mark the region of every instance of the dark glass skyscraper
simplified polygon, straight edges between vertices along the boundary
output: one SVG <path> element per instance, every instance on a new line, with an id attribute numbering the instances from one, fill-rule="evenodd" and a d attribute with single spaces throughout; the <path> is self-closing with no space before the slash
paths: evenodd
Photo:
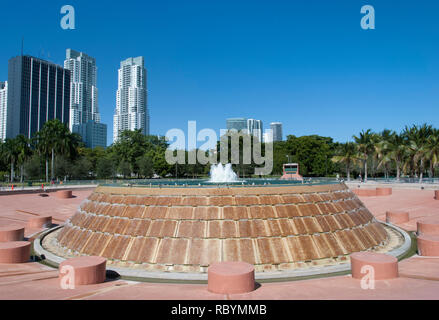
<path id="1" fill-rule="evenodd" d="M 247 124 L 247 119 L 245 118 L 228 118 L 230 119 L 226 119 L 226 124 L 227 130 L 231 130 L 234 129 L 238 131 L 245 130 L 243 129 L 248 129 Z"/>
<path id="2" fill-rule="evenodd" d="M 70 86 L 71 76 L 70 71 L 56 64 L 27 55 L 25 56 L 18 56 L 10 59 L 8 67 L 8 100 L 7 127 L 6 138 L 13 138 L 21 133 L 30 139 L 36 131 L 40 130 L 46 121 L 57 118 L 68 126 L 69 122 Z"/>
<path id="3" fill-rule="evenodd" d="M 272 137 L 274 142 L 278 141 L 282 141 L 283 139 L 282 127 L 282 123 L 280 122 L 273 122 L 269 124 L 272 131 Z"/>

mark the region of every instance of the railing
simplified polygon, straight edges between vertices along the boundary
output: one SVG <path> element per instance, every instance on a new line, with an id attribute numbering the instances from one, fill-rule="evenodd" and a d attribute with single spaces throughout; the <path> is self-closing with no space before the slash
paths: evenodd
<path id="1" fill-rule="evenodd" d="M 26 181 L 22 183 L 14 182 L 14 190 L 21 190 L 42 189 L 43 184 L 45 189 L 56 189 L 71 186 L 100 185 L 121 185 L 125 184 L 136 185 L 141 184 L 146 185 L 150 183 L 154 185 L 180 183 L 192 185 L 198 184 L 202 180 L 208 180 L 207 179 L 104 179 L 82 180 L 71 180 L 53 183 L 40 181 Z M 392 184 L 396 183 L 419 184 L 419 178 L 400 177 L 399 181 L 395 178 L 372 178 L 368 177 L 368 183 Z M 310 184 L 333 183 L 337 181 L 335 177 L 304 177 L 303 184 Z M 439 184 L 439 178 L 427 178 L 422 178 L 422 184 Z M 0 191 L 7 191 L 11 190 L 11 183 L 4 182 L 0 184 Z M 244 184 L 250 184 L 260 179 L 249 178 L 247 179 L 242 179 L 248 182 Z M 350 183 L 360 183 L 360 180 L 351 178 Z M 270 177 L 264 180 L 271 180 L 271 184 L 273 180 L 277 180 L 277 178 Z M 337 180 L 347 182 L 346 178 L 340 178 Z M 264 179 L 261 179 L 262 183 Z"/>

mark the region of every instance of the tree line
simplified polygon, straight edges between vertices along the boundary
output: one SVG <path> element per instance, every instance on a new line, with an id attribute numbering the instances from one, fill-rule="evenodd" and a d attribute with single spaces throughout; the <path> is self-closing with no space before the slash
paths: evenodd
<path id="1" fill-rule="evenodd" d="M 140 130 L 122 132 L 119 140 L 107 148 L 98 147 L 93 149 L 86 148 L 78 134 L 74 134 L 56 118 L 45 123 L 42 129 L 30 139 L 20 135 L 13 139 L 8 139 L 0 143 L 0 180 L 6 182 L 69 180 L 152 178 L 193 178 L 208 177 L 210 165 L 194 164 L 168 164 L 165 157 L 165 152 L 169 145 L 164 137 L 143 135 Z M 281 175 L 283 164 L 289 162 L 299 163 L 301 175 L 309 177 L 319 177 L 340 175 L 350 180 L 352 176 L 361 175 L 366 182 L 368 177 L 395 177 L 399 179 L 403 176 L 422 179 L 426 174 L 430 177 L 437 176 L 437 169 L 439 162 L 439 130 L 428 125 L 406 127 L 400 134 L 387 129 L 377 133 L 365 129 L 353 137 L 353 141 L 344 143 L 334 142 L 332 138 L 315 135 L 297 137 L 289 134 L 286 140 L 273 143 L 273 176 Z M 246 164 L 234 164 L 233 168 L 240 177 L 252 177 L 256 163 Z M 218 143 L 216 153 L 219 159 L 220 148 Z M 185 156 L 187 160 L 189 152 L 185 150 Z"/>
<path id="2" fill-rule="evenodd" d="M 347 179 L 350 180 L 350 172 L 359 166 L 364 175 L 365 183 L 372 170 L 372 175 L 380 173 L 386 178 L 393 176 L 399 181 L 402 175 L 414 178 L 419 178 L 419 183 L 427 173 L 430 178 L 436 177 L 436 170 L 439 163 L 439 130 L 427 124 L 418 126 L 414 125 L 410 127 L 406 126 L 403 131 L 399 133 L 386 129 L 379 133 L 375 133 L 370 130 L 363 130 L 357 135 L 353 136 L 355 142 L 350 142 L 340 145 L 335 155 L 332 159 L 334 162 L 344 164 Z"/>

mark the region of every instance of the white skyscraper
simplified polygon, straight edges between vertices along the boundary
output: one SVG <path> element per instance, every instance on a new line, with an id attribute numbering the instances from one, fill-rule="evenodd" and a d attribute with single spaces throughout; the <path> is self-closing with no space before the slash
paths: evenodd
<path id="1" fill-rule="evenodd" d="M 8 85 L 7 81 L 5 82 L 0 82 L 0 141 L 4 141 L 6 139 L 7 119 L 7 105 Z"/>
<path id="2" fill-rule="evenodd" d="M 144 135 L 149 135 L 149 116 L 147 106 L 147 92 L 146 79 L 147 73 L 144 64 L 144 58 L 141 56 L 134 58 L 129 58 L 121 62 L 118 72 L 118 88 L 116 96 L 116 107 L 113 125 L 113 142 L 117 141 L 121 132 L 125 130 L 135 130 L 140 129 Z"/>
<path id="3" fill-rule="evenodd" d="M 98 90 L 96 86 L 97 80 L 97 70 L 95 58 L 88 56 L 87 54 L 70 49 L 66 49 L 66 59 L 64 62 L 64 68 L 71 71 L 71 83 L 70 106 L 70 119 L 69 124 L 71 132 L 73 127 L 72 126 L 86 123 L 91 120 L 100 123 L 100 115 L 98 107 Z"/>
<path id="4" fill-rule="evenodd" d="M 263 133 L 263 124 L 261 120 L 249 119 L 247 119 L 247 127 L 249 134 L 254 136 L 258 137 L 259 141 L 261 141 L 262 143 Z"/>

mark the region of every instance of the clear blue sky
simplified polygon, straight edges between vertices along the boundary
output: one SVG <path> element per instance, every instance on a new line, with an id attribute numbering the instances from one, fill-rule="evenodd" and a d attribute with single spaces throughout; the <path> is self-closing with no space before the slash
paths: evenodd
<path id="1" fill-rule="evenodd" d="M 372 128 L 377 131 L 387 128 L 399 131 L 406 125 L 427 122 L 439 126 L 439 2 L 431 0 L 409 1 L 374 0 L 228 1 L 66 1 L 5 1 L 0 12 L 1 47 L 0 52 L 0 80 L 7 80 L 7 60 L 20 53 L 21 37 L 25 37 L 24 52 L 63 64 L 66 48 L 83 51 L 97 59 L 98 73 L 99 105 L 103 122 L 108 125 L 108 143 L 112 141 L 112 123 L 117 85 L 117 71 L 120 61 L 129 57 L 144 55 L 148 74 L 148 81 L 151 133 L 163 135 L 171 128 L 187 128 L 187 120 L 196 120 L 199 128 L 225 129 L 225 119 L 229 117 L 251 117 L 263 120 L 265 128 L 272 121 L 283 121 L 284 134 L 304 135 L 315 134 L 333 137 L 337 141 L 347 141 L 362 129 Z M 76 30 L 63 30 L 60 26 L 60 8 L 67 3 L 73 5 L 76 11 Z M 376 30 L 362 31 L 360 8 L 366 4 L 374 5 L 376 12 Z"/>

